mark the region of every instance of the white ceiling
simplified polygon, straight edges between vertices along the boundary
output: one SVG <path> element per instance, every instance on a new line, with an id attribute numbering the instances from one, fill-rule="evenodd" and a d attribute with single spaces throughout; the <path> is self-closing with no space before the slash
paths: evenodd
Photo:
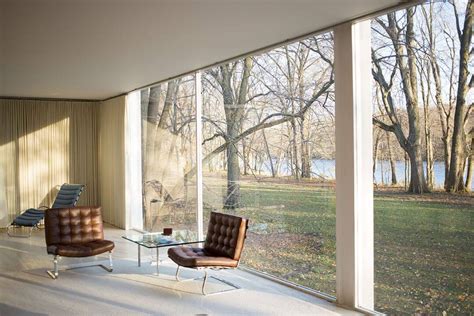
<path id="1" fill-rule="evenodd" d="M 103 99 L 120 94 L 151 83 L 159 81 L 295 37 L 321 29 L 396 5 L 401 0 L 188 0 L 9 0 L 0 0 L 0 96 L 50 98 L 91 99 Z"/>

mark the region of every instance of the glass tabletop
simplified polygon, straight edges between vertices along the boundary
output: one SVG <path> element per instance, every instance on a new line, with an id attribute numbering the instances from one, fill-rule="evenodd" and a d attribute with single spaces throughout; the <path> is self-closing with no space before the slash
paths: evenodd
<path id="1" fill-rule="evenodd" d="M 198 240 L 197 233 L 189 230 L 173 230 L 173 233 L 170 235 L 164 235 L 160 232 L 145 233 L 133 232 L 128 233 L 121 237 L 142 246 L 149 248 L 154 248 L 174 246 L 181 245 L 199 243 L 204 242 L 204 240 Z"/>

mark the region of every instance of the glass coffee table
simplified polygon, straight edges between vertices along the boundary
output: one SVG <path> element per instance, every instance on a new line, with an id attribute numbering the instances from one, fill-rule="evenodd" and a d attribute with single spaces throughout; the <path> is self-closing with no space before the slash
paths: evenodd
<path id="1" fill-rule="evenodd" d="M 177 246 L 190 244 L 203 243 L 205 240 L 198 240 L 196 233 L 189 230 L 173 230 L 173 233 L 170 235 L 163 235 L 163 233 L 147 233 L 131 232 L 121 237 L 136 244 L 138 248 L 138 266 L 141 267 L 141 247 L 145 247 L 150 249 L 155 248 L 157 257 L 156 270 L 157 274 L 159 274 L 159 249 L 165 247 Z"/>

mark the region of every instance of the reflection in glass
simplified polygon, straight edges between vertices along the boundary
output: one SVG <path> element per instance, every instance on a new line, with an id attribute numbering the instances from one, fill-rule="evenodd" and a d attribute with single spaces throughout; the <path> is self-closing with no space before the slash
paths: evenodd
<path id="1" fill-rule="evenodd" d="M 196 163 L 195 148 L 196 122 L 194 92 L 194 77 L 183 77 L 141 91 L 142 121 L 142 145 L 143 205 L 144 231 L 161 231 L 165 227 L 171 227 L 175 229 L 183 229 L 196 230 L 196 191 L 195 170 Z"/>

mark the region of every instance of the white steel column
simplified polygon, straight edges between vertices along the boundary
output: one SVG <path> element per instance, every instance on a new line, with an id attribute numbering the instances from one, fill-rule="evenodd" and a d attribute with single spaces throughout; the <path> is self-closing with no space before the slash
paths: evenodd
<path id="1" fill-rule="evenodd" d="M 201 72 L 197 71 L 195 75 L 195 97 L 196 119 L 196 173 L 197 215 L 197 223 L 198 239 L 203 241 L 203 187 L 202 164 L 202 85 Z"/>
<path id="2" fill-rule="evenodd" d="M 374 304 L 373 285 L 374 281 L 373 272 L 374 262 L 373 249 L 374 245 L 373 236 L 372 126 L 372 84 L 371 67 L 370 20 L 356 23 L 348 23 L 338 26 L 334 30 L 336 118 L 336 268 L 336 290 L 338 303 L 351 307 L 359 307 L 372 310 Z"/>
<path id="3" fill-rule="evenodd" d="M 134 91 L 126 95 L 125 116 L 125 191 L 125 228 L 128 229 L 134 228 L 143 229 L 142 192 L 142 163 L 141 140 L 141 110 L 140 91 Z"/>

